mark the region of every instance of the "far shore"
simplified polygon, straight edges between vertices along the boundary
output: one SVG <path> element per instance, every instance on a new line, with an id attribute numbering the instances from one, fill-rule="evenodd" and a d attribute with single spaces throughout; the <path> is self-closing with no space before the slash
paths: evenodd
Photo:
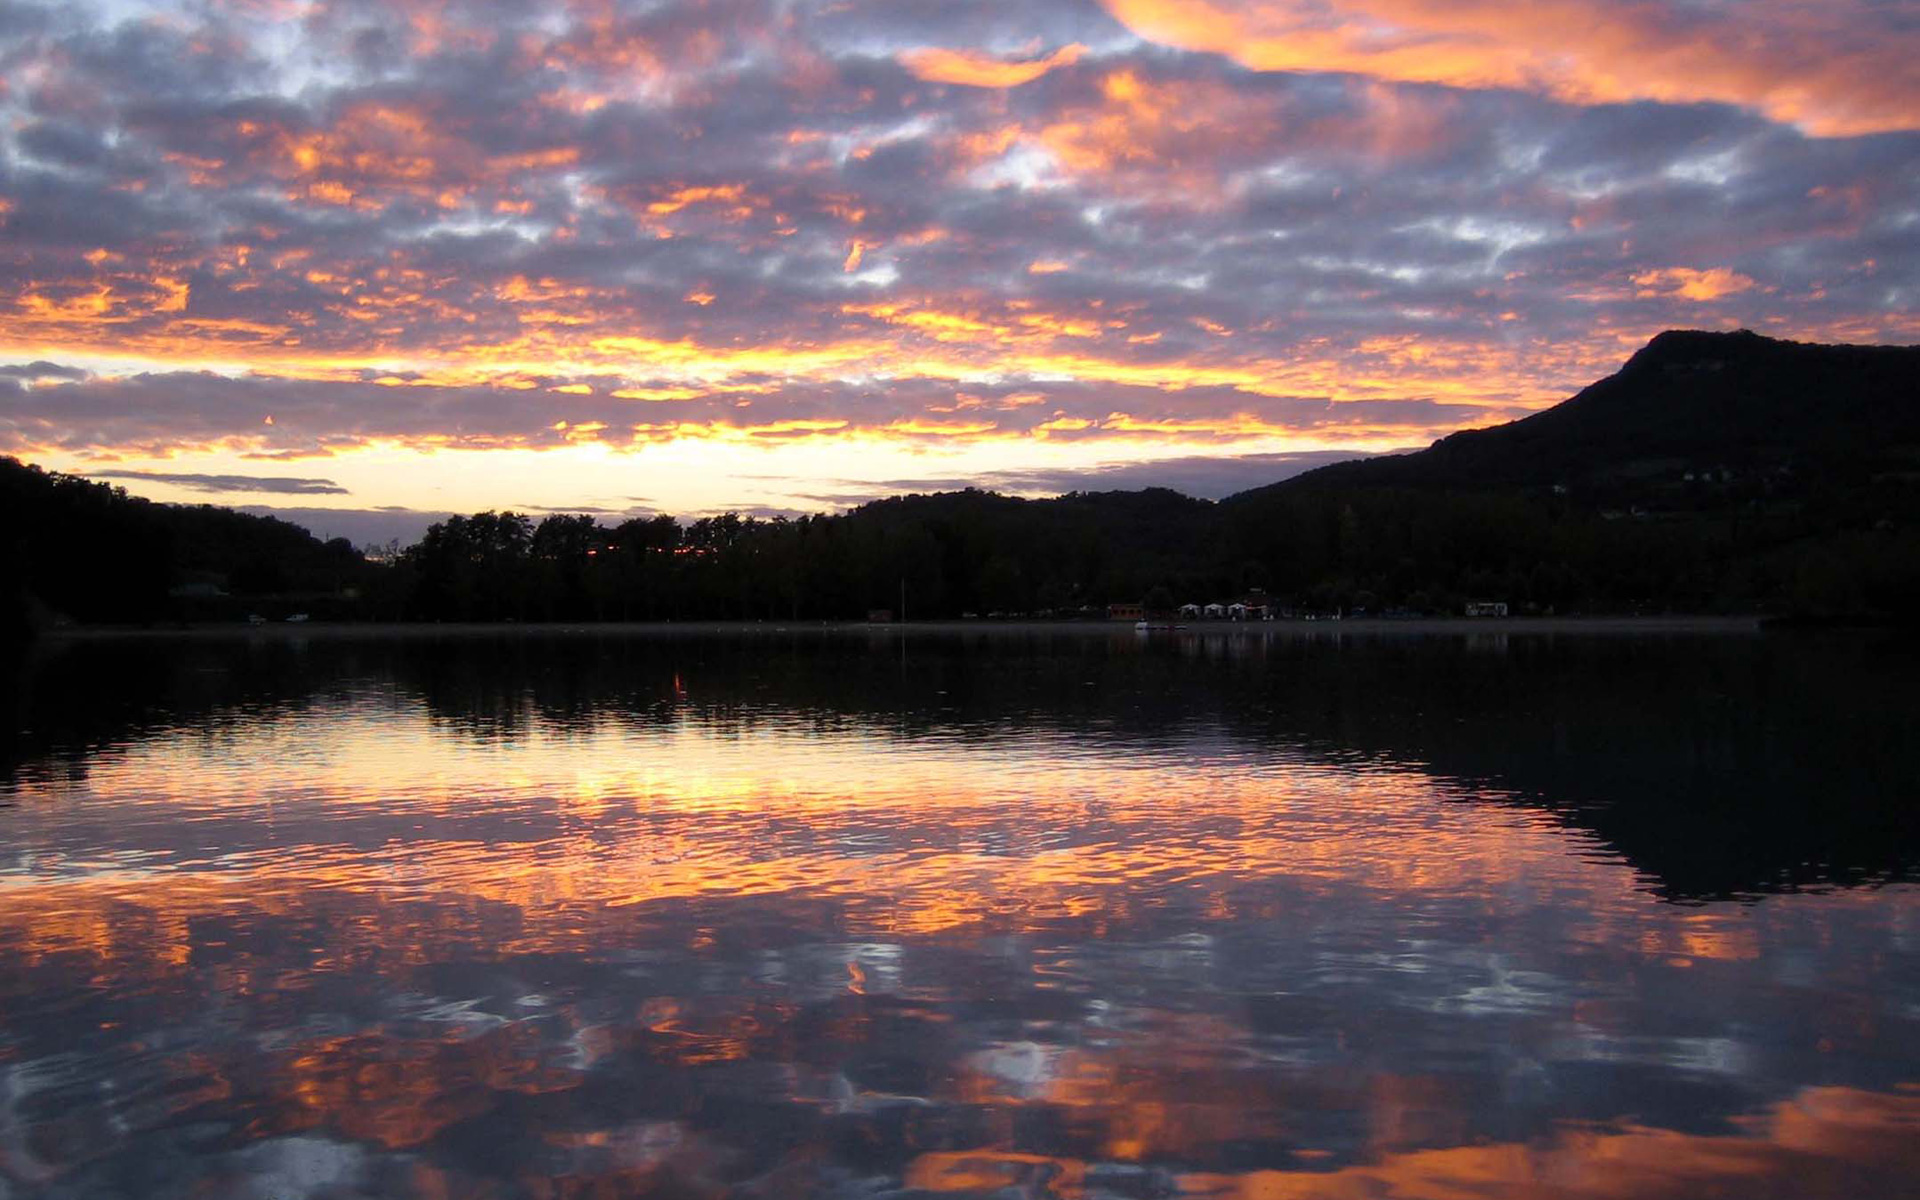
<path id="1" fill-rule="evenodd" d="M 1138 632 L 1130 620 L 956 620 L 895 623 L 792 621 L 749 621 L 492 623 L 274 622 L 258 625 L 232 623 L 137 627 L 60 626 L 42 631 L 48 640 L 265 639 L 402 639 L 532 637 L 642 637 L 822 635 L 885 637 L 976 635 L 1054 635 L 1076 637 L 1258 637 L 1323 639 L 1349 636 L 1480 635 L 1528 636 L 1551 635 L 1752 635 L 1761 632 L 1762 618 L 1749 616 L 1555 616 L 1547 617 L 1222 621 L 1156 622 L 1152 631 Z"/>

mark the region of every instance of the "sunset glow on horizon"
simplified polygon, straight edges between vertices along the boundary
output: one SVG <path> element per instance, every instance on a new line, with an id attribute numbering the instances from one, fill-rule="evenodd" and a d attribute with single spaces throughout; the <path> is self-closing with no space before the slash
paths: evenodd
<path id="1" fill-rule="evenodd" d="M 1914 343 L 1920 334 L 1920 28 L 1899 7 L 1872 3 L 1355 0 L 1070 0 L 1045 6 L 794 0 L 77 0 L 0 6 L 0 452 L 163 499 L 266 506 L 364 542 L 405 516 L 496 507 L 603 514 L 822 511 L 897 492 L 976 485 L 1019 494 L 1158 484 L 1216 497 L 1340 457 L 1409 447 L 1541 409 L 1611 371 L 1663 328 L 1741 328 L 1795 340 Z"/>

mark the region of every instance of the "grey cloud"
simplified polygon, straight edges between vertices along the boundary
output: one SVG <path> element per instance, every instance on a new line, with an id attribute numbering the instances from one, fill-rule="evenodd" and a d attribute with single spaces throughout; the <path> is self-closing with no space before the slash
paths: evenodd
<path id="1" fill-rule="evenodd" d="M 279 518 L 301 526 L 318 537 L 328 539 L 343 537 L 356 546 L 383 546 L 395 540 L 405 547 L 419 541 L 431 524 L 447 520 L 453 513 L 387 507 L 370 509 L 282 507 L 263 505 L 236 506 L 240 511 Z"/>
<path id="2" fill-rule="evenodd" d="M 1009 54 L 1022 52 L 1036 40 L 1048 47 L 1074 42 L 1098 45 L 1132 39 L 1095 0 L 1053 0 L 1041 6 L 1019 0 L 980 0 L 960 6 L 940 0 L 857 0 L 852 3 L 818 4 L 809 17 L 809 27 L 830 44 L 870 53 L 887 53 L 901 48 L 925 45 L 976 47 Z"/>
<path id="3" fill-rule="evenodd" d="M 1321 466 L 1369 456 L 1338 450 L 1210 456 L 1193 455 L 1075 469 L 1068 468 L 990 471 L 979 475 L 887 480 L 873 485 L 841 480 L 846 490 L 813 498 L 839 503 L 857 502 L 900 493 L 947 491 L 971 487 L 1029 496 L 1053 496 L 1075 491 L 1137 490 L 1147 488 L 1165 488 L 1198 498 L 1217 500 L 1256 487 L 1278 482 Z"/>
<path id="4" fill-rule="evenodd" d="M 347 489 L 328 479 L 312 478 L 218 474 L 172 473 L 128 470 L 92 471 L 95 478 L 133 480 L 163 483 L 198 492 L 213 493 L 263 493 L 304 495 L 349 494 Z"/>
<path id="5" fill-rule="evenodd" d="M 643 513 L 652 513 L 650 509 L 644 510 L 630 507 L 616 508 L 590 504 L 552 505 L 540 504 L 520 504 L 504 506 L 518 512 L 565 516 L 580 515 L 599 517 L 617 516 L 622 518 Z"/>
<path id="6" fill-rule="evenodd" d="M 1367 456 L 1350 451 L 1316 451 L 1228 456 L 1188 456 L 1138 463 L 1114 464 L 1085 471 L 1049 470 L 995 472 L 985 477 L 988 486 L 1056 494 L 1070 491 L 1131 490 L 1160 486 L 1198 498 L 1218 500 L 1239 492 L 1277 482 L 1328 464 Z"/>
<path id="7" fill-rule="evenodd" d="M 112 153 L 101 137 L 93 130 L 63 121 L 38 121 L 17 132 L 18 145 L 37 158 L 68 167 L 93 168 L 109 161 Z"/>
<path id="8" fill-rule="evenodd" d="M 91 373 L 85 370 L 41 360 L 36 360 L 30 363 L 0 365 L 0 379 L 23 381 L 61 380 L 66 381 L 81 381 L 91 377 Z"/>
<path id="9" fill-rule="evenodd" d="M 751 517 L 763 520 L 794 520 L 802 517 L 815 515 L 806 510 L 787 507 L 764 505 L 753 505 L 733 508 L 724 511 L 735 512 L 744 517 Z M 693 513 L 685 515 L 696 519 L 704 515 L 720 515 L 716 513 Z"/>

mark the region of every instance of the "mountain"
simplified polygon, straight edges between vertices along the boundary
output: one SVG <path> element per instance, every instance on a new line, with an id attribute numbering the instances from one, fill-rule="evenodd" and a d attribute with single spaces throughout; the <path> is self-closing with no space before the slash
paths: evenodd
<path id="1" fill-rule="evenodd" d="M 1486 490 L 1561 486 L 1569 491 L 1640 492 L 1660 483 L 1696 482 L 1709 470 L 1717 483 L 1757 472 L 1783 482 L 1793 475 L 1840 475 L 1860 480 L 1884 473 L 1920 472 L 1920 347 L 1818 345 L 1772 339 L 1750 332 L 1671 331 L 1658 335 L 1616 372 L 1550 409 L 1505 425 L 1453 434 L 1421 452 L 1332 465 L 1235 498 L 1245 500 L 1282 488 L 1441 487 Z"/>
<path id="2" fill-rule="evenodd" d="M 1262 565 L 1272 588 L 1326 605 L 1393 606 L 1449 611 L 1473 597 L 1510 603 L 1515 611 L 1726 611 L 1911 617 L 1920 614 L 1920 348 L 1797 344 L 1752 334 L 1675 331 L 1656 336 L 1618 371 L 1551 409 L 1502 426 L 1453 434 L 1421 452 L 1336 464 L 1222 501 L 1222 517 L 1242 555 Z"/>

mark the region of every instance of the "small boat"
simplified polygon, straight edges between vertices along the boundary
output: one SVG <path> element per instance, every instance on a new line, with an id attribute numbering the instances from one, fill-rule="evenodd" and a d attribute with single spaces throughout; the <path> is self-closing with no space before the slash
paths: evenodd
<path id="1" fill-rule="evenodd" d="M 286 623 L 305 623 L 310 619 L 309 614 L 303 612 L 293 614 L 285 618 Z"/>

